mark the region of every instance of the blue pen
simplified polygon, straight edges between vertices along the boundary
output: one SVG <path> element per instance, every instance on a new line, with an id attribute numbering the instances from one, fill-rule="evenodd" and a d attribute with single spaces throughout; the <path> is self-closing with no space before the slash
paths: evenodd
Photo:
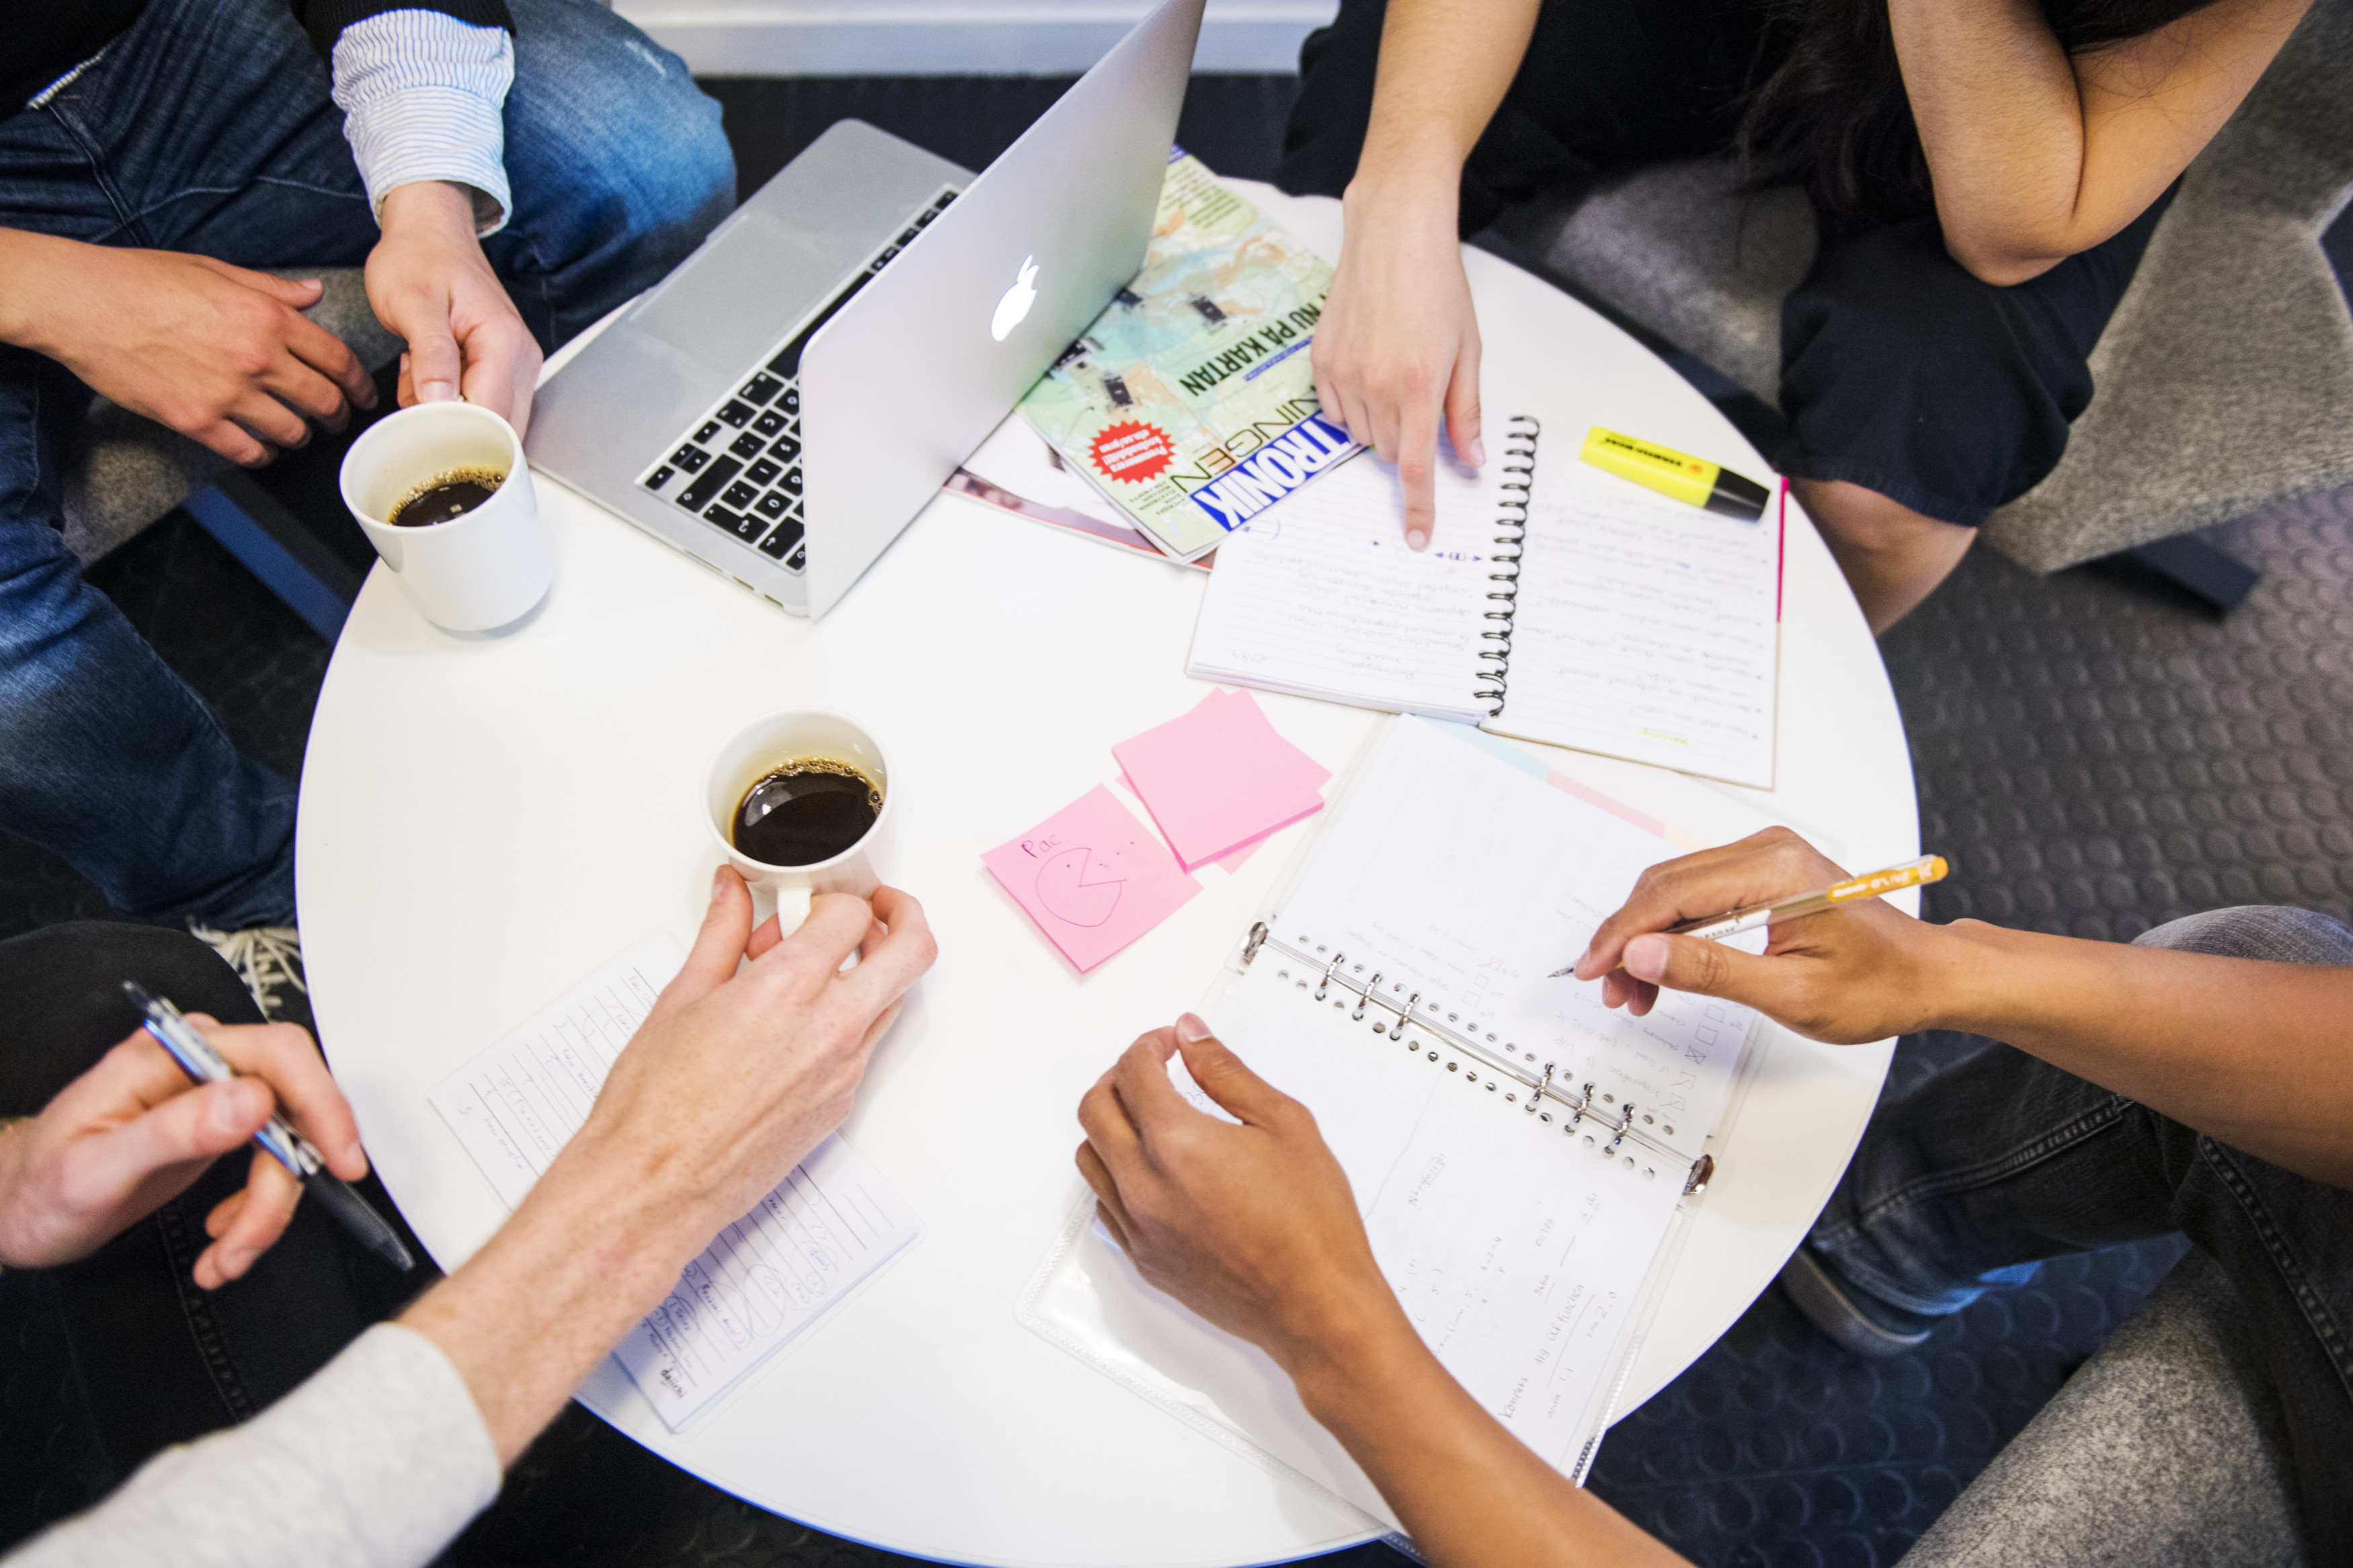
<path id="1" fill-rule="evenodd" d="M 274 1112 L 253 1140 L 273 1157 L 339 1221 L 361 1241 L 405 1272 L 414 1268 L 414 1259 L 396 1234 L 352 1188 L 326 1169 L 322 1155 L 279 1112 Z M 133 981 L 124 981 L 121 989 L 142 1015 L 144 1027 L 198 1084 L 228 1081 L 240 1076 L 170 1001 L 152 995 Z"/>

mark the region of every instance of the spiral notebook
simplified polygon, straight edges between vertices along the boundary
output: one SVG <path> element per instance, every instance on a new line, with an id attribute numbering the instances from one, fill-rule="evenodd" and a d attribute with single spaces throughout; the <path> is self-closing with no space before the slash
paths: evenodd
<path id="1" fill-rule="evenodd" d="M 1194 675 L 1365 706 L 1474 722 L 1501 733 L 1769 789 L 1774 778 L 1781 570 L 1786 495 L 1758 521 L 1740 521 L 1693 508 L 1577 462 L 1574 453 L 1547 466 L 1540 424 L 1527 416 L 1507 421 L 1502 457 L 1477 477 L 1440 465 L 1436 536 L 1425 552 L 1405 547 L 1395 469 L 1366 459 L 1348 464 L 1229 535 L 1206 593 L 1187 668 Z"/>
<path id="2" fill-rule="evenodd" d="M 1671 993 L 1643 1019 L 1601 1008 L 1597 987 L 1547 975 L 1576 954 L 1646 867 L 1679 851 L 1600 806 L 1499 759 L 1457 727 L 1400 719 L 1361 765 L 1293 887 L 1249 934 L 1202 1010 L 1223 1040 L 1272 1084 L 1307 1104 L 1348 1176 L 1382 1270 L 1425 1341 L 1475 1398 L 1541 1457 L 1577 1480 L 1588 1467 L 1674 1256 L 1690 1205 L 1715 1173 L 1710 1136 L 1730 1121 L 1757 1018 L 1738 1005 Z M 1209 1436 L 1364 1523 L 1398 1522 L 1368 1479 L 1310 1416 L 1274 1363 L 1145 1284 L 1082 1203 L 1019 1304 L 1024 1323 Z M 1220 1115 L 1181 1072 L 1171 1074 L 1198 1106 Z"/>

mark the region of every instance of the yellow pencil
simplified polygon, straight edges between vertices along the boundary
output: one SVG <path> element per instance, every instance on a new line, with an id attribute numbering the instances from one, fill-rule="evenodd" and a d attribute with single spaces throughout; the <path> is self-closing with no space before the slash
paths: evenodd
<path id="1" fill-rule="evenodd" d="M 1860 900 L 1938 881 L 1948 874 L 1948 865 L 1941 856 L 1930 855 L 1911 862 L 1851 879 L 1811 892 L 1746 907 L 1669 928 L 1667 934 L 1692 936 L 1705 940 L 1720 940 L 1781 921 L 1797 919 Z M 1549 976 L 1556 978 L 1572 974 L 1574 964 Z"/>

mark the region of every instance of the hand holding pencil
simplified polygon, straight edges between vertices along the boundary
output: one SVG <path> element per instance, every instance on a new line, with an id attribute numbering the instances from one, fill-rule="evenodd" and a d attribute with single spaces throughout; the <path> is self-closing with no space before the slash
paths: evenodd
<path id="1" fill-rule="evenodd" d="M 1947 873 L 1948 866 L 1942 857 L 1931 855 L 1860 877 L 1851 878 L 1811 891 L 1751 904 L 1712 917 L 1692 920 L 1669 928 L 1665 933 L 1716 942 L 1782 921 L 1799 919 L 1852 902 L 1941 880 Z M 1552 973 L 1550 979 L 1575 974 L 1577 964 Z"/>
<path id="2" fill-rule="evenodd" d="M 1738 842 L 1654 866 L 1641 876 L 1625 906 L 1604 921 L 1585 953 L 1566 973 L 1602 982 L 1604 1005 L 1646 1015 L 1662 987 L 1716 996 L 1754 1006 L 1799 1033 L 1833 1043 L 1862 1043 L 1930 1026 L 1940 997 L 1949 990 L 1957 961 L 1954 928 L 1926 924 L 1889 907 L 1879 895 L 1939 879 L 1947 871 L 1942 858 L 1933 857 L 1852 879 L 1793 831 L 1777 826 Z M 1772 932 L 1765 954 L 1754 955 L 1725 945 L 1722 937 L 1769 924 Z M 1833 911 L 1840 919 L 1807 919 Z"/>

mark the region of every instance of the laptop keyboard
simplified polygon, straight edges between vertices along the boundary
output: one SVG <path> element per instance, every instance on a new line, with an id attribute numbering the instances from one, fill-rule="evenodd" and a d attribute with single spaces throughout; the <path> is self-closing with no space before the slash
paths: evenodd
<path id="1" fill-rule="evenodd" d="M 954 202 L 955 192 L 944 190 L 907 221 L 903 229 L 754 373 L 685 428 L 639 481 L 644 487 L 723 532 L 749 543 L 797 575 L 806 566 L 798 366 L 807 340 Z"/>

